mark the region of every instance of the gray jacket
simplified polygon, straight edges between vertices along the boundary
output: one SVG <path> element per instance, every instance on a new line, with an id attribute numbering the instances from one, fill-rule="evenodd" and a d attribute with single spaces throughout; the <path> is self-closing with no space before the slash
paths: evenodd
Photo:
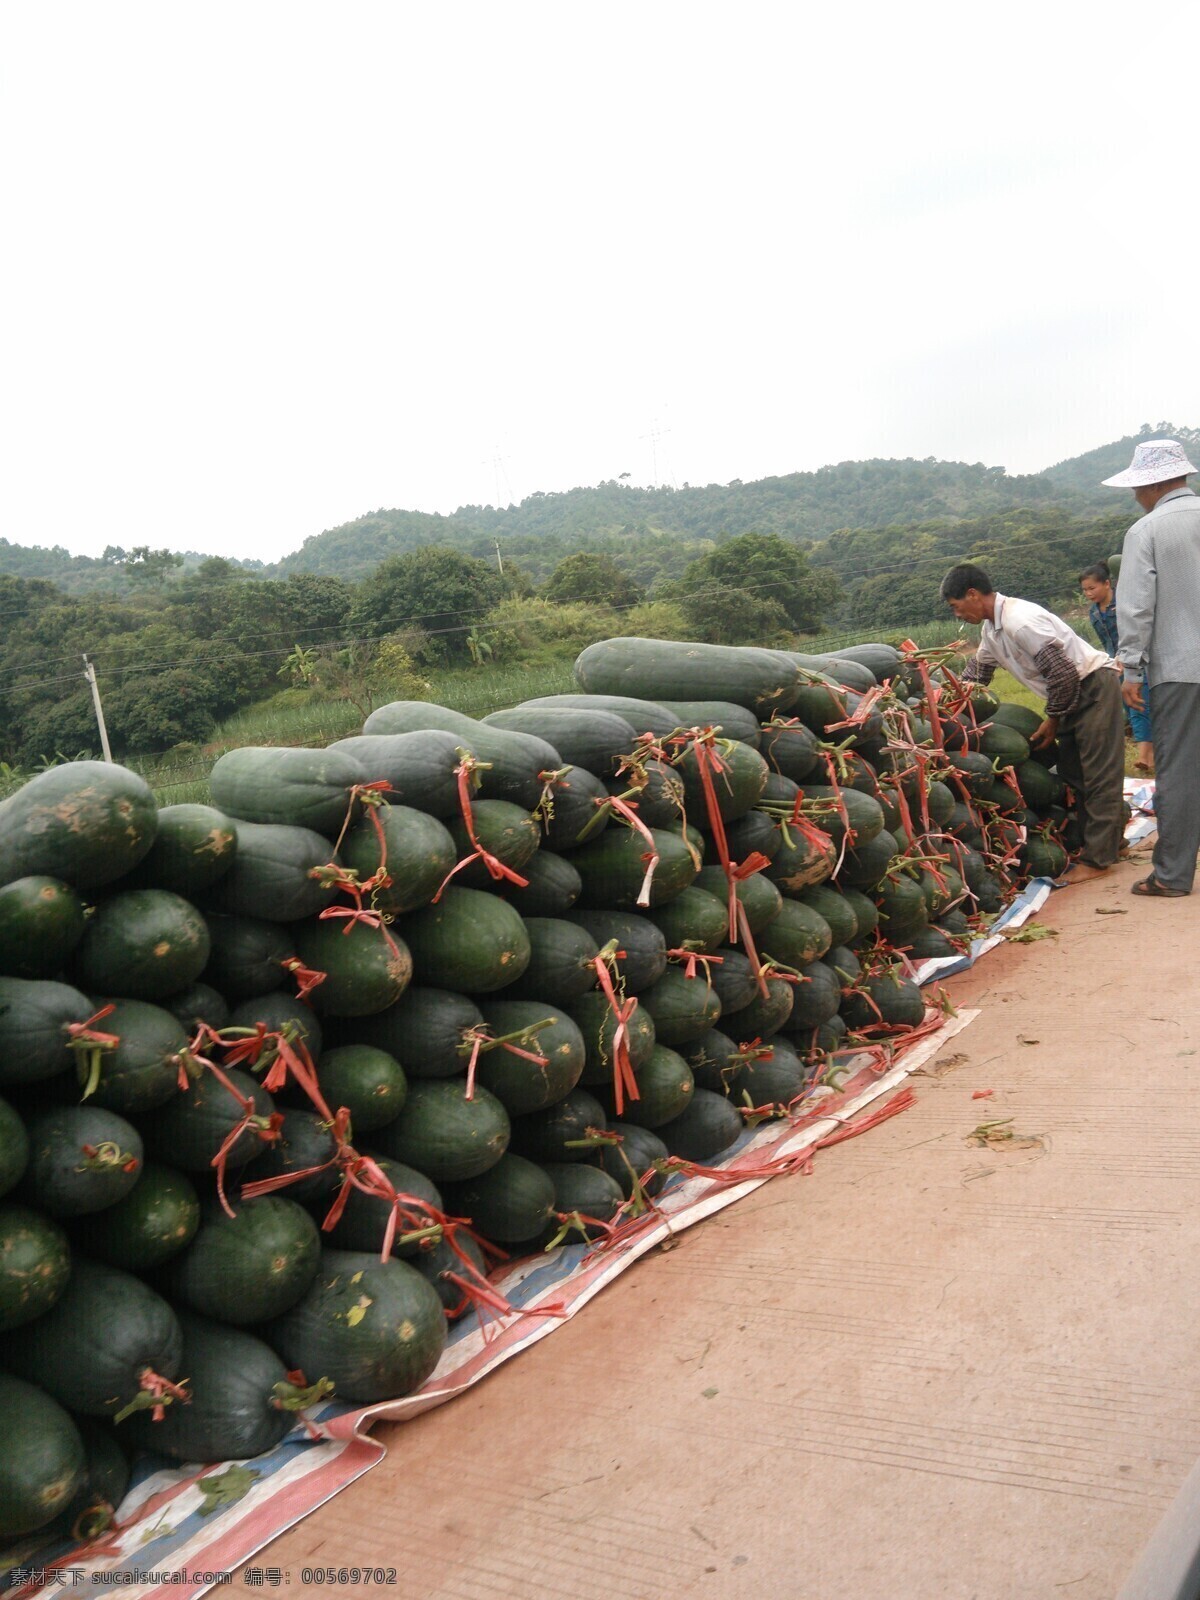
<path id="1" fill-rule="evenodd" d="M 1166 494 L 1151 511 L 1132 525 L 1125 536 L 1117 595 L 1118 657 L 1128 681 L 1139 680 L 1148 662 L 1150 683 L 1200 682 L 1200 498 L 1186 486 Z"/>

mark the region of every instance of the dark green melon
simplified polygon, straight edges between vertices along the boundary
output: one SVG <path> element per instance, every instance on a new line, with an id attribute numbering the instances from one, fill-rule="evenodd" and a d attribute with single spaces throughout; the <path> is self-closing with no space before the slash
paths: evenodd
<path id="1" fill-rule="evenodd" d="M 654 1020 L 656 1041 L 675 1049 L 696 1040 L 714 1026 L 721 1016 L 721 999 L 701 962 L 695 975 L 689 978 L 682 966 L 670 966 L 659 981 L 640 996 L 640 1003 Z"/>
<path id="2" fill-rule="evenodd" d="M 835 946 L 823 957 L 823 964 L 834 971 L 844 984 L 854 984 L 861 974 L 861 964 L 858 957 L 851 948 L 844 946 Z"/>
<path id="3" fill-rule="evenodd" d="M 511 1147 L 514 1153 L 539 1162 L 584 1161 L 594 1152 L 578 1147 L 579 1142 L 585 1140 L 590 1130 L 604 1131 L 607 1125 L 605 1113 L 599 1101 L 584 1089 L 577 1087 L 570 1091 L 557 1103 L 542 1110 L 513 1119 Z"/>
<path id="4" fill-rule="evenodd" d="M 495 1164 L 508 1148 L 511 1121 L 503 1104 L 483 1086 L 476 1084 L 473 1099 L 466 1099 L 466 1084 L 459 1080 L 418 1080 L 411 1083 L 405 1105 L 399 1116 L 371 1136 L 373 1148 L 428 1175 L 436 1183 L 474 1178 Z"/>
<path id="5" fill-rule="evenodd" d="M 693 1073 L 695 1086 L 719 1093 L 728 1093 L 745 1067 L 746 1054 L 741 1045 L 723 1030 L 713 1029 L 682 1051 Z"/>
<path id="6" fill-rule="evenodd" d="M 411 980 L 414 966 L 407 944 L 393 931 L 384 926 L 374 927 L 364 922 L 349 922 L 338 919 L 298 924 L 294 932 L 295 950 L 305 967 L 324 973 L 326 979 L 311 992 L 312 1005 L 319 1014 L 345 1016 L 371 1015 L 385 1010 L 399 999 Z"/>
<path id="7" fill-rule="evenodd" d="M 541 836 L 538 820 L 525 809 L 506 801 L 480 799 L 473 802 L 473 828 L 479 844 L 500 863 L 523 876 L 523 869 L 539 848 Z M 482 859 L 476 859 L 456 875 L 455 882 L 466 888 L 491 889 L 495 880 Z M 449 828 L 456 860 L 465 860 L 474 854 L 476 847 L 469 837 L 464 820 L 460 818 L 450 821 Z"/>
<path id="8" fill-rule="evenodd" d="M 907 947 L 906 953 L 913 962 L 950 957 L 956 957 L 961 953 L 950 941 L 939 927 L 930 926 L 922 930 L 913 937 Z"/>
<path id="9" fill-rule="evenodd" d="M 208 889 L 228 872 L 235 859 L 238 844 L 236 825 L 226 814 L 206 804 L 184 803 L 161 808 L 158 813 L 158 826 L 153 845 L 137 866 L 124 880 L 126 887 L 163 889 L 190 898 Z"/>
<path id="10" fill-rule="evenodd" d="M 1065 872 L 1069 858 L 1062 845 L 1053 840 L 1037 834 L 1032 834 L 1027 839 L 1020 852 L 1021 865 L 1031 877 L 1058 878 Z"/>
<path id="11" fill-rule="evenodd" d="M 799 784 L 814 776 L 821 766 L 815 734 L 801 722 L 795 719 L 773 721 L 763 725 L 760 746 L 761 753 L 773 770 Z"/>
<path id="12" fill-rule="evenodd" d="M 401 1113 L 407 1094 L 407 1079 L 399 1061 L 391 1054 L 375 1046 L 364 1044 L 346 1044 L 325 1052 L 319 1064 L 318 1081 L 329 1108 L 334 1112 L 343 1107 L 350 1111 L 352 1135 L 359 1138 L 387 1125 Z"/>
<path id="13" fill-rule="evenodd" d="M 746 1071 L 738 1080 L 734 1094 L 735 1102 L 750 1109 L 776 1108 L 784 1111 L 802 1095 L 810 1077 L 810 1070 L 787 1039 L 777 1038 L 771 1042 L 771 1055 L 749 1063 Z"/>
<path id="14" fill-rule="evenodd" d="M 841 1004 L 843 980 L 829 961 L 813 960 L 802 969 L 803 981 L 795 986 L 792 1012 L 788 1020 L 787 1030 L 790 1035 L 805 1032 L 825 1023 L 838 1013 Z"/>
<path id="15" fill-rule="evenodd" d="M 50 875 L 82 891 L 102 887 L 131 871 L 152 847 L 158 823 L 158 812 L 152 791 L 140 776 L 117 764 L 89 760 L 64 763 L 39 773 L 0 805 L 0 883 L 7 884 L 24 877 Z"/>
<path id="16" fill-rule="evenodd" d="M 860 931 L 854 907 L 836 887 L 830 884 L 821 884 L 809 887 L 798 898 L 823 918 L 830 928 L 834 944 L 847 944 L 857 938 Z"/>
<path id="17" fill-rule="evenodd" d="M 859 931 L 853 943 L 857 946 L 870 939 L 877 929 L 879 921 L 879 911 L 875 901 L 859 890 L 852 888 L 843 888 L 843 896 L 856 918 Z"/>
<path id="18" fill-rule="evenodd" d="M 798 895 L 808 886 L 826 881 L 832 874 L 837 864 L 838 848 L 826 828 L 826 818 L 807 829 L 783 819 L 776 825 L 780 844 L 763 874 L 785 895 Z"/>
<path id="19" fill-rule="evenodd" d="M 340 1399 L 366 1404 L 398 1398 L 418 1388 L 437 1366 L 446 1342 L 446 1320 L 438 1293 L 422 1275 L 400 1260 L 381 1263 L 376 1255 L 328 1250 L 322 1253 L 320 1269 L 307 1295 L 270 1330 L 272 1344 L 290 1368 L 330 1379 Z"/>
<path id="20" fill-rule="evenodd" d="M 610 1224 L 617 1218 L 625 1199 L 620 1184 L 601 1167 L 583 1163 L 546 1162 L 543 1167 L 553 1186 L 555 1214 L 547 1224 L 542 1238 L 547 1246 L 558 1236 L 561 1226 L 559 1218 L 577 1216 L 583 1224 L 582 1233 L 578 1225 L 569 1228 L 563 1243 L 578 1243 L 581 1237 L 592 1238 L 603 1237 L 604 1228 L 595 1224 Z"/>
<path id="21" fill-rule="evenodd" d="M 52 981 L 0 977 L 0 1085 L 18 1085 L 48 1080 L 70 1069 L 74 1059 L 68 1047 L 70 1025 L 85 1022 L 97 1008 L 74 987 Z"/>
<path id="22" fill-rule="evenodd" d="M 682 1056 L 666 1047 L 657 1044 L 648 1058 L 634 1070 L 639 1093 L 637 1099 L 626 1099 L 621 1117 L 626 1122 L 655 1130 L 681 1114 L 691 1100 L 694 1090 L 694 1081 L 690 1068 Z M 603 1097 L 608 1110 L 613 1108 L 611 1091 L 606 1091 Z"/>
<path id="23" fill-rule="evenodd" d="M 890 831 L 883 830 L 873 839 L 859 846 L 847 849 L 838 876 L 839 882 L 843 888 L 853 888 L 863 890 L 872 890 L 881 882 L 897 852 L 896 839 Z"/>
<path id="24" fill-rule="evenodd" d="M 257 1323 L 282 1314 L 306 1293 L 317 1271 L 320 1243 L 316 1222 L 300 1204 L 281 1195 L 271 1194 L 239 1203 L 232 1217 L 213 1201 L 203 1206 L 199 1227 L 190 1245 L 160 1268 L 160 1283 L 173 1299 L 220 1321 L 236 1325 Z"/>
<path id="25" fill-rule="evenodd" d="M 691 1102 L 680 1115 L 659 1127 L 658 1132 L 671 1155 L 705 1165 L 731 1149 L 745 1129 L 742 1118 L 726 1096 L 698 1088 L 693 1091 Z"/>
<path id="26" fill-rule="evenodd" d="M 190 1244 L 200 1223 L 200 1203 L 193 1183 L 183 1172 L 153 1161 L 145 1163 L 133 1189 L 113 1206 L 78 1221 L 73 1230 L 76 1241 L 88 1255 L 108 1265 L 140 1275 L 162 1264 Z"/>
<path id="27" fill-rule="evenodd" d="M 579 1029 L 585 1045 L 585 1063 L 580 1082 L 589 1086 L 612 1083 L 614 1070 L 612 1052 L 617 1023 L 607 999 L 601 992 L 594 992 L 579 998 L 568 1010 Z M 655 1025 L 652 1016 L 639 1001 L 625 1026 L 629 1059 L 634 1068 L 648 1058 L 656 1043 Z"/>
<path id="28" fill-rule="evenodd" d="M 860 991 L 852 992 L 844 998 L 841 1010 L 849 1028 L 856 1031 L 886 1025 L 897 1027 L 915 1027 L 924 1019 L 925 1003 L 918 986 L 909 979 L 891 971 L 864 977 Z"/>
<path id="29" fill-rule="evenodd" d="M 0 1372 L 0 1426 L 6 1445 L 0 1460 L 0 1538 L 7 1543 L 45 1528 L 69 1505 L 85 1478 L 86 1462 L 83 1440 L 69 1413 L 40 1388 Z"/>
<path id="30" fill-rule="evenodd" d="M 844 836 L 849 846 L 860 848 L 878 835 L 885 827 L 884 811 L 878 799 L 855 788 L 845 787 L 837 789 L 808 783 L 803 791 L 806 802 L 820 802 L 827 812 L 815 820 L 822 831 L 828 833 L 839 848 Z"/>
<path id="31" fill-rule="evenodd" d="M 676 709 L 675 700 L 706 700 L 715 695 L 762 715 L 789 708 L 795 699 L 800 670 L 781 653 L 764 649 L 623 637 L 595 643 L 582 652 L 574 666 L 576 680 L 586 692 L 606 695 L 623 694 L 642 699 L 661 693 L 670 709 Z"/>
<path id="32" fill-rule="evenodd" d="M 52 1307 L 40 1317 L 0 1338 L 0 1363 L 16 1376 L 39 1385 L 63 1406 L 87 1416 L 114 1418 L 132 1404 L 145 1404 L 151 1396 L 145 1385 L 153 1375 L 173 1383 L 182 1379 L 182 1339 L 176 1315 L 164 1299 L 133 1275 L 75 1256 L 65 1288 Z"/>
<path id="33" fill-rule="evenodd" d="M 368 781 L 368 774 L 358 761 L 340 751 L 297 748 L 245 747 L 227 751 L 217 760 L 210 775 L 210 790 L 214 804 L 233 818 L 260 823 L 276 823 L 308 828 L 335 838 L 346 818 L 353 786 Z"/>
<path id="34" fill-rule="evenodd" d="M 513 1042 L 539 1059 L 530 1060 L 501 1046 L 480 1054 L 476 1071 L 477 1082 L 497 1097 L 512 1116 L 538 1111 L 558 1102 L 578 1083 L 584 1067 L 585 1046 L 581 1030 L 569 1015 L 540 1000 L 503 999 L 484 1001 L 481 1006 L 485 1022 L 494 1037 L 520 1036 Z"/>
<path id="35" fill-rule="evenodd" d="M 129 1444 L 181 1462 L 245 1460 L 275 1449 L 292 1429 L 296 1421 L 295 1401 L 303 1398 L 281 1358 L 261 1338 L 184 1311 L 179 1317 L 183 1338 L 183 1361 L 188 1374 L 189 1404 L 171 1406 L 159 1423 L 146 1412 L 135 1413 L 120 1429 Z"/>
<path id="36" fill-rule="evenodd" d="M 712 729 L 720 736 L 747 744 L 758 749 L 761 741 L 761 727 L 757 715 L 746 707 L 722 700 L 683 700 L 665 703 L 667 710 L 675 716 L 679 729 Z"/>
<path id="37" fill-rule="evenodd" d="M 767 976 L 767 993 L 765 997 L 757 988 L 749 1003 L 723 1018 L 723 1026 L 740 1040 L 769 1039 L 787 1026 L 793 1009 L 793 994 L 796 986 L 789 980 Z"/>
<path id="38" fill-rule="evenodd" d="M 652 849 L 641 833 L 620 822 L 574 852 L 572 858 L 583 883 L 580 903 L 587 907 L 632 910 L 638 906 Z M 659 857 L 648 893 L 648 904 L 653 907 L 666 903 L 687 888 L 696 876 L 700 862 L 678 834 L 651 828 L 653 850 Z"/>
<path id="39" fill-rule="evenodd" d="M 289 975 L 283 963 L 295 956 L 294 929 L 260 919 L 213 916 L 206 917 L 211 947 L 208 963 L 203 974 L 204 981 L 232 1001 L 265 994 L 284 985 Z"/>
<path id="40" fill-rule="evenodd" d="M 757 806 L 766 786 L 769 770 L 767 763 L 757 751 L 742 743 L 722 744 L 709 752 L 709 762 L 715 757 L 720 769 L 712 775 L 712 790 L 720 818 L 732 822 Z M 683 781 L 685 800 L 689 816 L 710 828 L 711 823 L 695 745 L 687 745 L 677 761 L 676 768 Z"/>
<path id="41" fill-rule="evenodd" d="M 450 886 L 439 902 L 411 914 L 401 925 L 405 941 L 411 953 L 416 981 L 421 985 L 450 987 L 472 995 L 497 991 L 521 976 L 531 956 L 529 937 L 518 911 L 493 894 Z"/>
<path id="42" fill-rule="evenodd" d="M 238 851 L 230 868 L 203 896 L 204 907 L 225 915 L 256 917 L 275 922 L 291 922 L 317 914 L 334 900 L 336 891 L 321 871 L 332 863 L 333 853 L 329 839 L 309 828 L 242 821 L 235 823 Z"/>
<path id="43" fill-rule="evenodd" d="M 472 1308 L 472 1302 L 457 1279 L 478 1283 L 478 1278 L 469 1272 L 461 1257 L 443 1238 L 430 1248 L 420 1250 L 408 1263 L 430 1283 L 437 1293 L 448 1319 L 454 1320 Z M 487 1279 L 488 1263 L 483 1251 L 467 1233 L 459 1233 L 455 1241 L 459 1250 L 469 1258 L 478 1276 Z"/>
<path id="44" fill-rule="evenodd" d="M 759 871 L 737 881 L 738 901 L 745 911 L 747 921 L 753 936 L 757 937 L 778 914 L 782 906 L 782 896 L 779 889 L 767 873 Z M 696 886 L 707 891 L 720 900 L 726 911 L 726 926 L 728 902 L 728 880 L 723 868 L 706 865 L 697 877 Z"/>
<path id="45" fill-rule="evenodd" d="M 83 1441 L 85 1453 L 85 1472 L 83 1482 L 63 1512 L 43 1532 L 42 1538 L 58 1537 L 69 1538 L 73 1544 L 88 1543 L 115 1527 L 115 1512 L 127 1493 L 131 1475 L 130 1462 L 122 1447 L 105 1427 L 89 1419 L 78 1417 L 73 1419 Z"/>
<path id="46" fill-rule="evenodd" d="M 223 1028 L 229 1021 L 230 1009 L 223 996 L 209 985 L 202 982 L 196 982 L 176 994 L 166 998 L 162 1003 L 162 1008 L 176 1018 L 189 1036 L 193 1036 L 199 1025 L 204 1024 L 216 1030 Z"/>
<path id="47" fill-rule="evenodd" d="M 1021 736 L 1028 741 L 1041 725 L 1042 717 L 1031 708 L 1018 703 L 1008 702 L 999 702 L 992 713 L 990 720 L 992 724 L 1005 726 L 1013 729 Z"/>
<path id="48" fill-rule="evenodd" d="M 323 1032 L 315 1013 L 309 1005 L 285 991 L 279 990 L 241 1002 L 228 1016 L 229 1028 L 256 1029 L 261 1023 L 270 1032 L 279 1032 L 292 1044 L 303 1043 L 314 1063 L 321 1059 L 323 1047 Z M 259 1059 L 262 1066 L 275 1057 L 274 1052 Z"/>
<path id="49" fill-rule="evenodd" d="M 983 728 L 980 743 L 980 751 L 1000 768 L 1013 767 L 1030 759 L 1030 747 L 1028 741 L 1013 727 L 1000 723 L 992 722 Z"/>
<path id="50" fill-rule="evenodd" d="M 564 1006 L 596 987 L 597 975 L 593 964 L 599 948 L 592 936 L 579 924 L 562 919 L 526 917 L 525 924 L 531 947 L 530 962 L 522 976 L 508 988 L 508 994 L 515 998 L 533 998 Z"/>
<path id="51" fill-rule="evenodd" d="M 244 1120 L 243 1100 L 253 1100 L 254 1125 L 245 1126 L 226 1152 L 225 1161 L 230 1170 L 243 1166 L 259 1154 L 265 1130 L 274 1109 L 271 1097 L 251 1075 L 237 1068 L 225 1068 L 223 1074 L 238 1092 L 239 1100 L 208 1070 L 190 1081 L 186 1091 L 174 1091 L 168 1102 L 139 1119 L 147 1149 L 158 1159 L 189 1172 L 208 1173 L 226 1141 Z"/>
<path id="52" fill-rule="evenodd" d="M 494 1165 L 475 1177 L 453 1185 L 445 1193 L 447 1206 L 453 1215 L 468 1217 L 478 1233 L 503 1245 L 517 1245 L 533 1241 L 541 1235 L 554 1209 L 554 1187 L 550 1178 L 542 1167 L 517 1155 L 506 1153 Z"/>
<path id="53" fill-rule="evenodd" d="M 375 709 L 364 723 L 365 734 L 409 732 L 419 730 L 438 729 L 458 735 L 460 746 L 487 765 L 480 770 L 480 794 L 485 798 L 503 799 L 530 811 L 540 800 L 546 775 L 561 769 L 564 763 L 558 752 L 544 740 L 532 735 L 505 730 L 478 721 L 450 709 L 427 702 L 399 701 Z"/>
<path id="54" fill-rule="evenodd" d="M 64 967 L 85 932 L 85 908 L 81 898 L 75 890 L 58 879 L 34 874 L 0 887 L 0 975 L 31 979 L 50 978 Z"/>
<path id="55" fill-rule="evenodd" d="M 412 1258 L 419 1250 L 419 1241 L 402 1242 L 405 1235 L 423 1230 L 431 1225 L 431 1215 L 422 1209 L 422 1205 L 438 1212 L 442 1210 L 442 1196 L 433 1182 L 421 1172 L 392 1158 L 377 1155 L 372 1158 L 397 1195 L 397 1203 L 382 1195 L 370 1193 L 354 1184 L 349 1184 L 349 1194 L 337 1223 L 325 1235 L 329 1245 L 335 1249 L 369 1251 L 378 1255 L 382 1250 L 394 1209 L 397 1217 L 391 1252 L 395 1258 Z"/>
<path id="56" fill-rule="evenodd" d="M 660 930 L 671 949 L 689 949 L 710 954 L 720 946 L 728 934 L 728 912 L 725 903 L 715 894 L 700 886 L 700 879 L 715 869 L 704 868 L 699 876 L 696 884 L 687 888 L 675 899 L 649 913 L 649 918 Z M 723 887 L 725 883 L 724 873 L 717 872 Z"/>
<path id="57" fill-rule="evenodd" d="M 97 1105 L 126 1116 L 138 1116 L 165 1105 L 177 1095 L 181 1055 L 188 1043 L 188 1037 L 178 1020 L 162 1007 L 137 1000 L 122 999 L 112 1002 L 113 1012 L 96 1023 L 98 1029 L 119 1039 L 114 1049 L 103 1048 L 97 1059 L 78 1052 L 75 1070 L 86 1097 Z"/>
<path id="58" fill-rule="evenodd" d="M 900 946 L 928 923 L 928 905 L 920 882 L 902 871 L 884 881 L 875 896 L 879 911 L 879 929 L 893 945 Z"/>
<path id="59" fill-rule="evenodd" d="M 832 946 L 833 938 L 829 924 L 812 908 L 799 901 L 785 897 L 781 912 L 769 925 L 759 942 L 759 953 L 765 959 L 772 959 L 789 968 L 802 968 L 809 962 L 820 958 Z"/>
<path id="60" fill-rule="evenodd" d="M 59 1224 L 43 1213 L 21 1204 L 6 1202 L 0 1205 L 0 1333 L 33 1321 L 49 1310 L 61 1295 L 69 1278 L 71 1261 L 67 1236 Z"/>
<path id="61" fill-rule="evenodd" d="M 770 770 L 763 792 L 760 803 L 761 808 L 778 814 L 785 812 L 790 813 L 801 794 L 800 786 L 792 780 Z"/>
<path id="62" fill-rule="evenodd" d="M 726 827 L 726 840 L 730 859 L 736 863 L 744 862 L 751 854 L 760 853 L 772 861 L 782 845 L 782 839 L 773 817 L 757 808 Z M 706 865 L 720 865 L 714 841 L 708 840 L 709 848 L 706 852 Z"/>
<path id="63" fill-rule="evenodd" d="M 1062 781 L 1039 762 L 1031 760 L 1017 764 L 1013 771 L 1026 804 L 1037 812 L 1045 811 L 1060 799 L 1063 786 Z"/>
<path id="64" fill-rule="evenodd" d="M 532 698 L 522 702 L 522 708 L 570 709 L 577 711 L 599 711 L 616 715 L 629 724 L 636 734 L 651 733 L 656 740 L 668 737 L 679 727 L 679 717 L 671 710 L 657 702 L 628 697 L 566 693 Z"/>
<path id="65" fill-rule="evenodd" d="M 78 1217 L 115 1204 L 134 1187 L 142 1170 L 142 1138 L 129 1122 L 112 1112 L 93 1105 L 54 1106 L 31 1115 L 27 1123 L 30 1149 L 29 1161 L 18 1191 L 21 1200 L 56 1218 Z"/>
<path id="66" fill-rule="evenodd" d="M 368 904 L 389 916 L 397 916 L 430 902 L 459 859 L 460 851 L 449 828 L 433 816 L 406 806 L 388 805 L 359 818 L 347 832 L 339 852 L 344 866 L 357 874 L 360 884 L 373 879 L 383 863 L 389 882 L 371 891 Z"/>
<path id="67" fill-rule="evenodd" d="M 645 781 L 636 788 L 637 815 L 650 827 L 669 829 L 678 827 L 685 808 L 685 791 L 682 779 L 672 766 L 657 760 L 644 762 L 643 771 Z M 609 780 L 607 786 L 611 795 L 624 796 L 633 785 L 628 774 Z"/>
<path id="68" fill-rule="evenodd" d="M 29 1155 L 29 1140 L 24 1120 L 15 1108 L 6 1100 L 0 1098 L 0 1196 L 5 1195 L 16 1186 L 25 1171 Z"/>
<path id="69" fill-rule="evenodd" d="M 596 1155 L 595 1164 L 600 1166 L 618 1183 L 625 1199 L 632 1198 L 635 1176 L 641 1182 L 645 1193 L 652 1198 L 660 1192 L 667 1179 L 662 1172 L 653 1170 L 654 1163 L 666 1160 L 670 1153 L 660 1137 L 651 1130 L 629 1122 L 612 1122 L 608 1130 L 620 1136 L 620 1146 L 605 1146 Z"/>
<path id="70" fill-rule="evenodd" d="M 602 949 L 614 941 L 617 947 L 616 968 L 626 993 L 636 995 L 649 987 L 661 977 L 667 966 L 667 945 L 663 934 L 650 918 L 628 912 L 593 909 L 571 910 L 567 919 L 586 929 Z"/>
<path id="71" fill-rule="evenodd" d="M 339 1044 L 366 1044 L 387 1052 L 399 1062 L 407 1078 L 442 1078 L 460 1076 L 466 1069 L 471 1047 L 467 1036 L 484 1022 L 478 1006 L 466 996 L 442 989 L 412 985 L 395 1005 L 371 1017 L 334 1019 L 331 1036 Z"/>
<path id="72" fill-rule="evenodd" d="M 189 902 L 169 891 L 148 889 L 126 891 L 112 896 L 97 908 L 71 962 L 73 980 L 90 993 L 113 994 L 152 1002 L 169 997 L 199 978 L 208 961 L 211 943 L 204 917 Z"/>
<path id="73" fill-rule="evenodd" d="M 582 881 L 576 868 L 568 859 L 542 847 L 521 871 L 527 882 L 524 887 L 506 883 L 505 896 L 523 917 L 561 917 L 575 905 L 582 890 Z"/>
<path id="74" fill-rule="evenodd" d="M 340 1177 L 335 1162 L 337 1147 L 330 1125 L 318 1112 L 306 1109 L 290 1109 L 285 1111 L 275 1139 L 263 1145 L 261 1151 L 240 1173 L 241 1182 L 246 1185 L 287 1176 L 292 1180 L 280 1192 L 290 1199 L 307 1204 L 318 1202 L 336 1189 Z"/>
<path id="75" fill-rule="evenodd" d="M 759 992 L 757 968 L 742 951 L 724 947 L 718 953 L 721 958 L 720 965 L 714 963 L 711 969 L 711 982 L 720 1000 L 723 1015 L 730 1016 L 750 1004 Z"/>
<path id="76" fill-rule="evenodd" d="M 384 782 L 391 786 L 383 795 L 389 804 L 413 808 L 439 818 L 456 815 L 460 809 L 456 771 L 462 759 L 462 742 L 452 733 L 434 728 L 405 733 L 363 734 L 334 742 L 327 748 L 353 758 L 366 771 L 370 782 Z"/>
<path id="77" fill-rule="evenodd" d="M 586 828 L 589 840 L 598 837 L 608 825 L 611 812 L 602 804 L 609 797 L 609 790 L 599 777 L 582 767 L 570 766 L 560 773 L 551 786 L 549 812 L 544 825 L 544 844 L 552 851 L 571 852 L 582 842 L 581 836 Z M 536 864 L 536 855 L 529 865 Z"/>
<path id="78" fill-rule="evenodd" d="M 632 750 L 636 737 L 634 728 L 624 717 L 595 705 L 582 709 L 560 706 L 532 706 L 526 703 L 513 708 L 489 713 L 483 720 L 486 726 L 528 734 L 545 740 L 558 752 L 563 763 L 586 770 L 603 778 L 614 771 L 621 758 Z"/>

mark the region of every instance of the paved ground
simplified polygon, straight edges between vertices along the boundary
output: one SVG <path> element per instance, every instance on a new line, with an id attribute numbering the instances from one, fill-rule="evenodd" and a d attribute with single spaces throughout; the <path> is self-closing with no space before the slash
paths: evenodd
<path id="1" fill-rule="evenodd" d="M 382 1432 L 389 1459 L 256 1558 L 298 1574 L 302 1564 L 396 1564 L 404 1600 L 537 1600 L 566 1597 L 846 1600 L 1108 1600 L 1200 1452 L 1200 1116 L 1200 1015 L 1193 962 L 1200 954 L 1200 899 L 1151 903 L 1129 897 L 1133 867 L 1054 896 L 1039 917 L 1062 936 L 997 952 L 950 986 L 955 999 L 984 1013 L 916 1080 L 916 1108 L 818 1157 L 814 1176 L 776 1180 L 629 1271 L 572 1322 L 452 1405 Z M 982 1121 L 1005 1118 L 1027 1141 L 979 1149 L 967 1137 Z"/>

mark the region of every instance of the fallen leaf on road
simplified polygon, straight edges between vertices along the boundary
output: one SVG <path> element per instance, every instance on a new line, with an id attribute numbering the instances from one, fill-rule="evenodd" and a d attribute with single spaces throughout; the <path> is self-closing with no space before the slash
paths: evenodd
<path id="1" fill-rule="evenodd" d="M 967 1142 L 975 1147 L 998 1148 L 1012 1150 L 1044 1147 L 1044 1140 L 1039 1136 L 1018 1135 L 1011 1127 L 1012 1117 L 978 1125 L 967 1137 Z"/>
<path id="2" fill-rule="evenodd" d="M 1040 1044 L 1040 1039 L 1036 1038 L 1029 1038 L 1022 1035 L 1018 1035 L 1018 1043 L 1029 1046 Z"/>
<path id="3" fill-rule="evenodd" d="M 1036 942 L 1044 939 L 1058 936 L 1058 930 L 1037 922 L 1028 922 L 1023 926 L 1011 934 L 1006 931 L 1004 935 L 1008 942 L 1022 944 Z"/>
<path id="4" fill-rule="evenodd" d="M 912 1076 L 920 1075 L 938 1078 L 970 1060 L 968 1054 L 960 1051 L 950 1055 L 940 1057 L 933 1061 L 928 1068 L 922 1068 L 914 1069 Z"/>
<path id="5" fill-rule="evenodd" d="M 1109 907 L 1095 907 L 1095 914 L 1102 915 L 1124 915 L 1129 914 L 1125 908 Z"/>

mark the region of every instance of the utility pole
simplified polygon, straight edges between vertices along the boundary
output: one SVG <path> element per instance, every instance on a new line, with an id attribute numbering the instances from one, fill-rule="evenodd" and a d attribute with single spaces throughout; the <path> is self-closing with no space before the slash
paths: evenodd
<path id="1" fill-rule="evenodd" d="M 95 670 L 86 653 L 82 657 L 85 667 L 84 676 L 91 691 L 100 738 L 104 760 L 109 763 L 113 761 Z"/>
<path id="2" fill-rule="evenodd" d="M 497 558 L 497 562 L 499 574 L 503 577 L 503 567 L 499 539 L 495 536 L 494 541 Z"/>

